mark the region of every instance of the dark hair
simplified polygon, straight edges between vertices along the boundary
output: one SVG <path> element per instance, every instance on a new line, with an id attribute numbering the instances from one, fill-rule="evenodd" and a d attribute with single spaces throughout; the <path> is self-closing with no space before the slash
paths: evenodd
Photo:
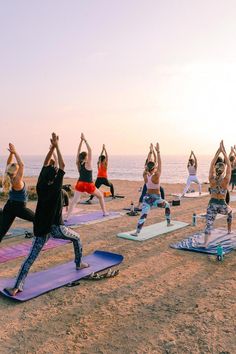
<path id="1" fill-rule="evenodd" d="M 194 159 L 190 158 L 189 161 L 189 162 L 192 166 L 194 163 Z"/>
<path id="2" fill-rule="evenodd" d="M 80 153 L 79 156 L 79 163 L 81 164 L 83 162 L 87 155 L 87 152 L 84 152 L 84 151 Z"/>
<path id="3" fill-rule="evenodd" d="M 215 165 L 220 162 L 224 162 L 223 158 L 219 156 L 216 161 L 215 164 Z"/>
<path id="4" fill-rule="evenodd" d="M 58 169 L 55 167 L 51 165 L 48 165 L 42 170 L 39 176 L 38 183 L 42 184 L 43 183 L 47 184 L 54 181 L 56 176 L 57 176 Z"/>
<path id="5" fill-rule="evenodd" d="M 104 155 L 100 155 L 99 157 L 99 161 L 102 162 L 106 159 L 106 156 Z"/>
<path id="6" fill-rule="evenodd" d="M 150 160 L 147 164 L 147 169 L 150 173 L 155 167 L 155 163 L 151 161 Z"/>

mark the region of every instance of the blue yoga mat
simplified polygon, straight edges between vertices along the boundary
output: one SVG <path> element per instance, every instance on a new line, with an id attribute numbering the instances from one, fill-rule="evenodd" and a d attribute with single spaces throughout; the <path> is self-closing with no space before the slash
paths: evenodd
<path id="1" fill-rule="evenodd" d="M 199 245 L 203 244 L 204 240 L 204 233 L 202 232 L 197 233 L 179 242 L 170 245 L 171 248 L 190 251 L 191 251 L 217 255 L 217 247 L 220 243 L 225 254 L 230 252 L 236 248 L 236 232 L 234 231 L 230 234 L 228 234 L 226 229 L 222 228 L 218 228 L 213 230 L 212 231 L 210 237 L 210 241 L 207 248 L 199 247 Z"/>
<path id="2" fill-rule="evenodd" d="M 91 265 L 87 268 L 79 270 L 75 270 L 75 264 L 73 261 L 42 271 L 29 274 L 26 279 L 25 284 L 24 291 L 19 293 L 14 297 L 11 296 L 4 291 L 4 287 L 14 287 L 15 278 L 0 279 L 0 293 L 5 296 L 13 300 L 22 302 L 26 301 L 63 286 L 69 284 L 69 283 L 83 278 L 89 275 L 94 272 L 98 272 L 111 267 L 117 265 L 122 262 L 123 256 L 121 255 L 103 251 L 96 250 L 93 254 L 83 257 L 83 261 Z"/>

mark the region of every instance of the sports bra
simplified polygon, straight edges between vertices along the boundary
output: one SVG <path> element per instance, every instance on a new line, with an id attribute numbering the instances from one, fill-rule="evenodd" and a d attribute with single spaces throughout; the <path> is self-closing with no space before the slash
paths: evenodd
<path id="1" fill-rule="evenodd" d="M 147 180 L 148 180 L 146 184 L 148 190 L 149 189 L 158 189 L 160 188 L 160 184 L 158 184 L 160 183 L 156 184 L 152 182 L 152 176 L 154 175 L 147 175 Z"/>
<path id="2" fill-rule="evenodd" d="M 221 186 L 220 185 L 220 184 L 222 180 L 217 180 L 214 176 L 214 181 L 216 182 L 216 186 L 214 187 L 210 187 L 210 194 L 215 194 L 226 195 L 227 189 L 226 189 Z"/>

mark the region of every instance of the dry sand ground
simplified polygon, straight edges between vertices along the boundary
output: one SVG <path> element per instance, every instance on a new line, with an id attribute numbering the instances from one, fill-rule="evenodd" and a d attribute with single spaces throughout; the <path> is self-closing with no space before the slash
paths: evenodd
<path id="1" fill-rule="evenodd" d="M 236 309 L 236 255 L 235 251 L 226 256 L 224 262 L 216 262 L 214 257 L 202 254 L 180 251 L 169 248 L 169 244 L 181 239 L 204 227 L 203 221 L 199 221 L 196 227 L 189 226 L 183 229 L 140 243 L 117 238 L 115 233 L 129 230 L 135 227 L 138 217 L 124 217 L 92 225 L 85 225 L 78 228 L 83 244 L 85 256 L 97 249 L 119 253 L 124 256 L 124 262 L 119 266 L 120 272 L 118 277 L 97 281 L 82 281 L 79 286 L 71 288 L 61 288 L 27 302 L 19 304 L 0 297 L 0 316 L 1 320 L 0 343 L 0 353 L 27 353 L 31 354 L 52 353 L 79 353 L 83 354 L 104 353 L 125 353 L 129 354 L 142 353 L 186 353 L 199 354 L 212 353 L 217 354 L 236 353 L 236 323 L 235 319 Z M 72 245 L 66 245 L 41 254 L 31 271 L 42 270 L 73 259 Z M 139 195 L 138 190 L 143 182 L 113 181 L 118 193 L 126 195 L 126 199 L 119 199 L 106 203 L 109 210 L 120 210 L 129 205 L 132 199 L 137 200 Z M 181 202 L 181 206 L 172 208 L 173 219 L 187 222 L 191 222 L 193 212 L 200 212 L 205 210 L 209 197 L 199 199 L 186 199 Z M 17 275 L 22 258 L 18 259 L 0 265 L 1 276 L 6 277 Z M 164 219 L 164 209 L 152 210 L 146 223 L 148 225 Z M 182 191 L 182 186 L 165 184 L 166 194 Z M 22 237 L 2 240 L 1 247 L 24 241 Z M 221 226 L 225 225 L 226 219 L 216 220 L 216 225 Z M 98 209 L 97 205 L 81 207 L 88 210 Z M 32 202 L 28 204 L 34 209 L 36 203 Z M 17 221 L 15 225 L 23 225 L 22 221 Z M 32 178 L 27 181 L 33 184 Z M 236 201 L 231 205 L 236 206 Z M 173 199 L 167 196 L 167 200 Z"/>

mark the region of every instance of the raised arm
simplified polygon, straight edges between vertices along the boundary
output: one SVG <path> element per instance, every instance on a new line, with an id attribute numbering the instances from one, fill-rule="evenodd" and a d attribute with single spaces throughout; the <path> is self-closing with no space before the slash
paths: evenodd
<path id="1" fill-rule="evenodd" d="M 86 165 L 87 165 L 86 168 L 88 169 L 92 169 L 92 152 L 91 148 L 86 139 L 83 133 L 82 133 L 81 137 L 85 143 L 86 147 L 87 147 L 88 155 L 88 159 Z"/>
<path id="2" fill-rule="evenodd" d="M 43 166 L 48 166 L 53 155 L 55 148 L 52 144 L 51 144 L 50 148 L 46 156 L 44 161 Z"/>
<path id="3" fill-rule="evenodd" d="M 24 164 L 20 156 L 17 152 L 13 144 L 9 143 L 9 149 L 10 155 L 14 155 L 17 163 L 19 167 L 19 168 L 17 172 L 16 178 L 20 178 L 20 180 L 23 176 L 24 170 Z M 12 163 L 11 161 L 10 163 Z"/>
<path id="4" fill-rule="evenodd" d="M 154 152 L 153 145 L 151 142 L 149 152 L 147 156 L 147 160 L 146 158 L 147 162 L 153 161 L 152 160 L 152 156 L 154 156 L 154 161 L 156 164 L 156 156 Z"/>
<path id="5" fill-rule="evenodd" d="M 212 161 L 211 162 L 209 173 L 209 180 L 214 176 L 214 172 L 215 166 L 217 159 L 219 156 L 221 152 L 221 148 L 219 147 Z"/>
<path id="6" fill-rule="evenodd" d="M 224 145 L 223 140 L 222 140 L 220 145 L 221 151 L 224 157 L 224 160 L 226 164 L 226 175 L 225 177 L 228 181 L 229 183 L 231 176 L 231 166 L 230 161 L 227 155 Z"/>
<path id="7" fill-rule="evenodd" d="M 51 141 L 52 147 L 53 145 L 56 150 L 57 154 L 58 165 L 59 169 L 64 170 L 65 166 L 65 164 L 62 156 L 61 153 L 59 146 L 59 137 L 54 133 L 53 132 Z"/>
<path id="8" fill-rule="evenodd" d="M 158 166 L 157 167 L 157 171 L 159 174 L 160 176 L 161 174 L 162 167 L 161 165 L 161 161 L 160 150 L 159 143 L 156 143 L 155 149 L 157 153 L 157 162 Z"/>
<path id="9" fill-rule="evenodd" d="M 81 139 L 78 147 L 76 159 L 76 163 L 78 170 L 80 169 L 80 165 L 79 156 L 80 155 L 83 141 L 83 136 L 81 133 Z"/>
<path id="10" fill-rule="evenodd" d="M 8 165 L 12 163 L 13 163 L 14 155 L 10 150 L 11 149 L 8 149 L 9 153 L 9 156 L 7 160 L 6 165 Z"/>
<path id="11" fill-rule="evenodd" d="M 192 155 L 194 159 L 195 168 L 197 169 L 197 160 L 196 156 L 192 150 Z"/>
<path id="12" fill-rule="evenodd" d="M 105 155 L 106 161 L 106 166 L 108 163 L 108 154 L 105 146 L 103 143 L 103 150 Z"/>

